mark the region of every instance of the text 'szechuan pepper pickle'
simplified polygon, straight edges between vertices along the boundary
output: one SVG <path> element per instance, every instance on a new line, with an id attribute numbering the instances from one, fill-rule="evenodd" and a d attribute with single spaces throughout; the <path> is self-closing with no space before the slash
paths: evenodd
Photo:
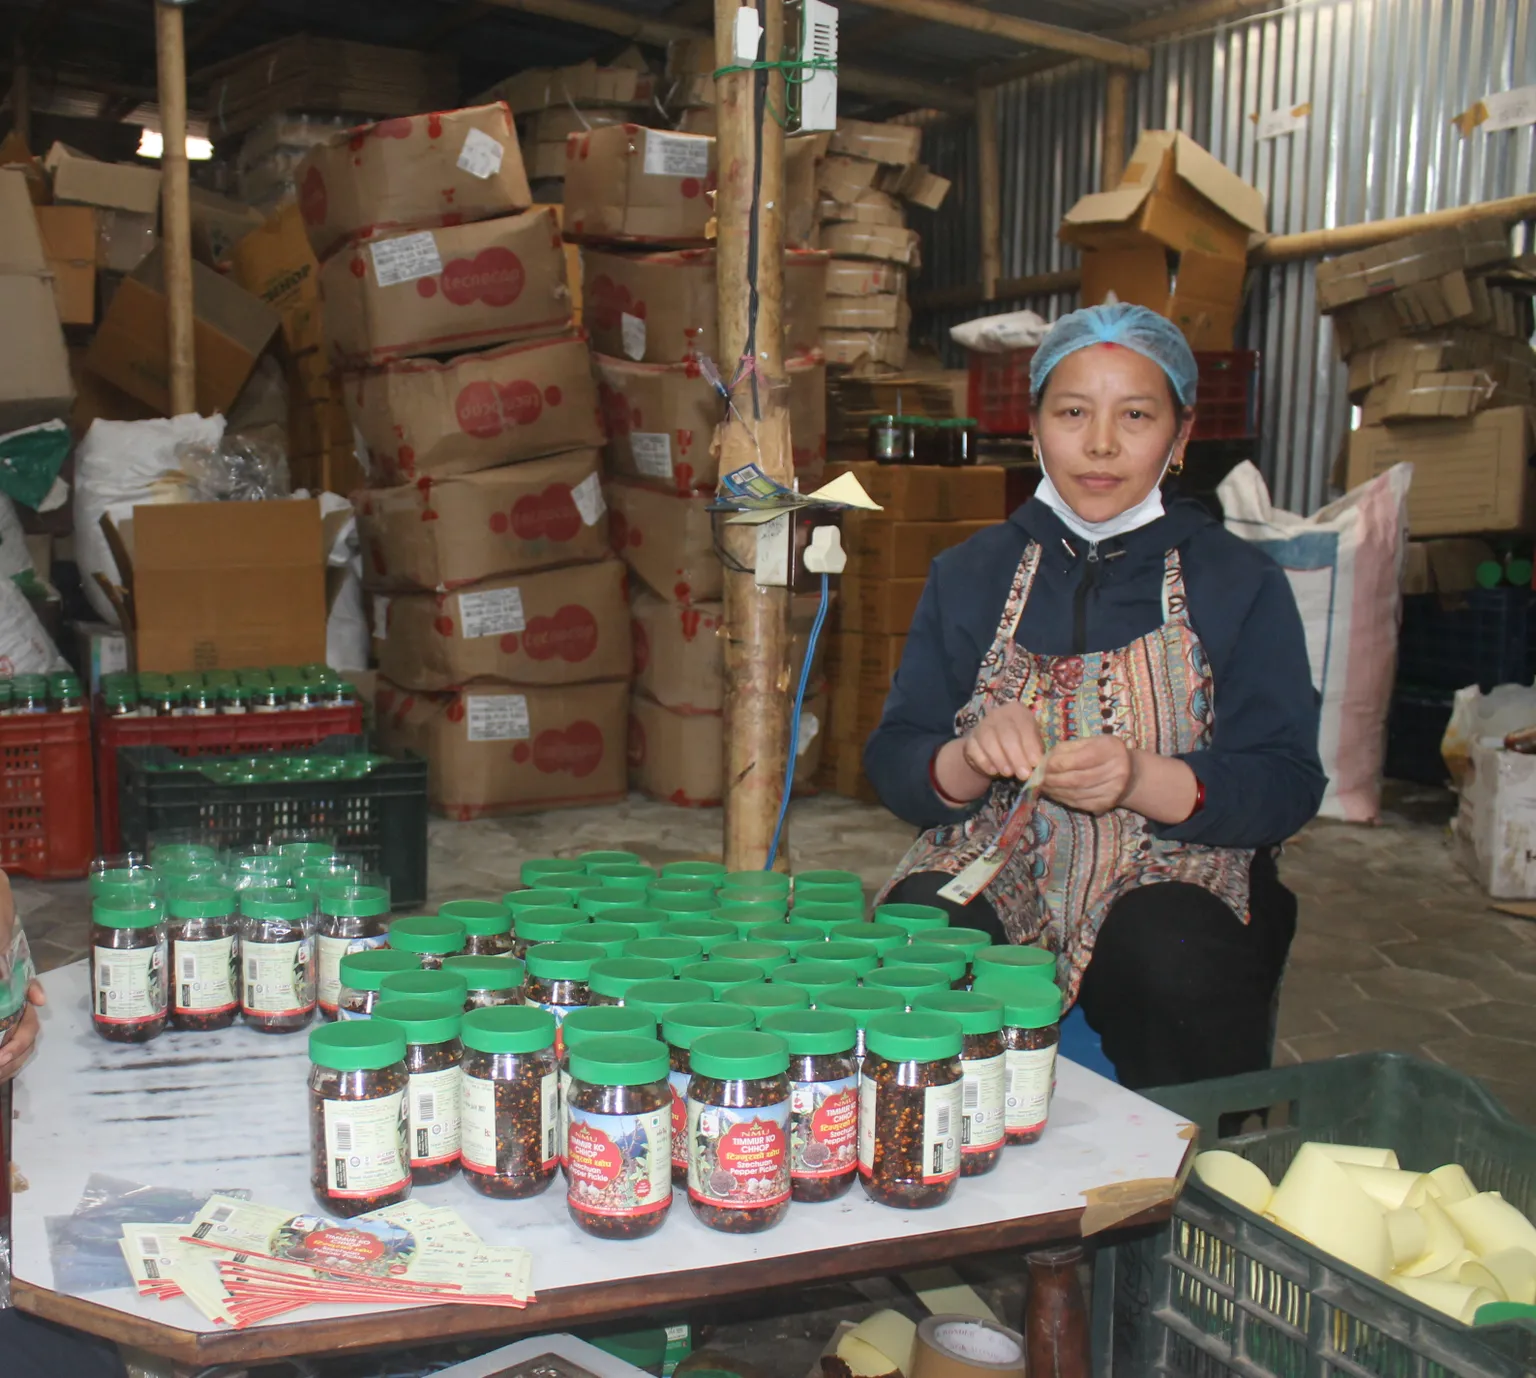
<path id="1" fill-rule="evenodd" d="M 733 988 L 721 996 L 721 1003 L 739 1005 L 751 1011 L 757 1027 L 761 1028 L 768 1017 L 778 1012 L 804 1010 L 809 1006 L 809 995 L 804 989 L 790 985 L 772 985 L 763 981 Z"/>
<path id="2" fill-rule="evenodd" d="M 380 998 L 404 998 L 433 1000 L 462 1011 L 467 1003 L 467 981 L 462 973 L 448 970 L 427 971 L 417 968 L 385 975 L 380 982 Z"/>
<path id="3" fill-rule="evenodd" d="M 585 1040 L 571 1055 L 571 1081 L 567 1120 L 567 1205 L 573 1221 L 588 1233 L 606 1239 L 633 1239 L 648 1236 L 661 1227 L 671 1206 L 671 1115 L 667 1082 L 668 1050 L 658 1039 L 621 1035 L 606 1035 Z"/>
<path id="4" fill-rule="evenodd" d="M 558 1167 L 559 1092 L 555 1050 L 556 1022 L 547 1011 L 526 1007 L 502 1007 L 469 1011 L 462 1016 L 462 1163 L 468 1184 L 488 1197 L 526 1198 L 545 1190 Z"/>
<path id="5" fill-rule="evenodd" d="M 474 956 L 503 956 L 512 953 L 511 910 L 501 902 L 482 900 L 458 900 L 445 903 L 439 907 L 438 917 L 455 919 L 462 924 L 465 935 L 464 954 Z"/>
<path id="6" fill-rule="evenodd" d="M 790 1203 L 789 1126 L 790 1115 L 789 1052 L 783 1039 L 765 1032 L 730 1031 L 699 1036 L 690 1049 L 691 1073 L 688 1092 L 688 1188 L 690 1204 L 700 1221 L 711 1228 L 733 1233 L 759 1232 L 779 1222 Z"/>
<path id="7" fill-rule="evenodd" d="M 389 926 L 389 946 L 395 950 L 417 953 L 422 968 L 428 970 L 440 969 L 445 957 L 463 953 L 466 935 L 464 925 L 459 920 L 449 917 L 426 916 L 396 918 Z"/>
<path id="8" fill-rule="evenodd" d="M 523 995 L 526 1004 L 547 1010 L 556 1019 L 558 1044 L 558 1026 L 568 1011 L 591 1004 L 589 981 L 592 966 L 603 959 L 603 949 L 591 944 L 562 941 L 542 944 L 531 949 L 526 959 L 526 971 Z"/>
<path id="9" fill-rule="evenodd" d="M 404 1032 L 396 1025 L 368 1020 L 321 1025 L 309 1034 L 311 1069 L 309 1081 L 312 1187 L 325 1213 L 342 1218 L 359 1215 L 404 1200 L 411 1190 L 408 1135 L 406 1044 Z"/>
<path id="10" fill-rule="evenodd" d="M 461 1136 L 461 1062 L 464 1050 L 460 1041 L 461 1014 L 435 1001 L 385 1000 L 375 1008 L 373 1019 L 398 1025 L 406 1038 L 406 1056 L 410 1170 L 414 1184 L 422 1186 L 444 1182 L 459 1171 Z"/>
<path id="11" fill-rule="evenodd" d="M 751 964 L 717 960 L 690 963 L 679 972 L 683 978 L 698 981 L 709 987 L 714 999 L 718 1000 L 729 990 L 739 986 L 754 984 L 763 979 L 759 968 Z"/>
<path id="12" fill-rule="evenodd" d="M 230 1026 L 238 1015 L 240 983 L 239 923 L 236 891 L 220 886 L 186 885 L 173 888 L 167 903 L 170 944 L 168 973 L 171 1027 L 182 1031 L 223 1029 Z"/>
<path id="13" fill-rule="evenodd" d="M 857 1173 L 859 1072 L 853 1055 L 858 1031 L 851 1016 L 827 1010 L 770 1013 L 761 1028 L 784 1039 L 790 1053 L 789 1076 L 791 1087 L 790 1150 L 791 1189 L 793 1201 L 814 1203 L 835 1199 L 848 1191 Z"/>
<path id="14" fill-rule="evenodd" d="M 337 1018 L 341 985 L 339 968 L 342 957 L 351 952 L 381 947 L 385 945 L 390 904 L 389 890 L 383 885 L 356 883 L 348 877 L 321 881 L 312 888 L 317 904 L 315 959 L 317 1005 L 324 1017 Z"/>
<path id="15" fill-rule="evenodd" d="M 906 1208 L 930 1208 L 949 1200 L 959 1175 L 963 1101 L 963 1075 L 960 1061 L 963 1033 L 958 1023 L 945 1015 L 925 1012 L 877 1015 L 868 1021 L 860 1094 L 859 1125 L 859 1175 L 869 1196 L 879 1203 Z"/>
<path id="16" fill-rule="evenodd" d="M 961 1054 L 962 1081 L 961 1176 L 978 1176 L 994 1170 L 1000 1160 L 1005 1138 L 1005 1093 L 1006 1079 L 1003 1002 L 993 996 L 963 991 L 934 991 L 918 995 L 914 1009 L 945 1014 L 960 1023 L 964 1037 Z"/>
<path id="17" fill-rule="evenodd" d="M 651 959 L 631 957 L 606 957 L 592 964 L 589 980 L 591 1005 L 623 1005 L 630 989 L 644 982 L 669 979 L 672 969 L 667 963 Z"/>
<path id="18" fill-rule="evenodd" d="M 463 978 L 467 988 L 465 1010 L 520 1005 L 525 972 L 524 963 L 507 956 L 490 956 L 462 954 L 445 958 L 441 970 Z"/>
<path id="19" fill-rule="evenodd" d="M 851 939 L 873 943 L 882 961 L 891 960 L 891 955 L 894 950 L 908 944 L 908 936 L 905 930 L 890 924 L 861 920 L 857 922 L 837 924 L 829 933 L 829 940 Z"/>
<path id="20" fill-rule="evenodd" d="M 514 913 L 513 925 L 514 939 L 514 955 L 526 961 L 527 952 L 540 945 L 577 938 L 591 921 L 588 916 L 572 908 L 543 905 Z"/>
<path id="21" fill-rule="evenodd" d="M 314 900 L 292 889 L 254 888 L 241 891 L 242 934 L 241 951 L 243 973 L 241 1003 L 243 1017 L 249 1026 L 261 1032 L 282 1033 L 296 1031 L 310 1022 L 316 1007 L 316 981 L 314 959 Z"/>
<path id="22" fill-rule="evenodd" d="M 1045 1131 L 1054 1084 L 1062 1002 L 1060 990 L 1043 982 L 1024 980 L 996 993 L 1003 1003 L 1004 1035 L 1007 1082 L 1006 1095 L 1006 1137 L 1009 1144 L 1029 1144 L 1038 1141 Z"/>
<path id="23" fill-rule="evenodd" d="M 702 948 L 695 939 L 659 935 L 658 937 L 643 937 L 625 945 L 623 956 L 656 960 L 666 963 L 674 975 L 680 974 L 684 968 L 702 959 Z"/>
<path id="24" fill-rule="evenodd" d="M 950 980 L 942 969 L 930 966 L 913 966 L 897 964 L 893 962 L 866 976 L 862 984 L 890 989 L 901 995 L 907 1006 L 911 1007 L 917 995 L 925 991 L 949 989 L 951 985 Z"/>
<path id="25" fill-rule="evenodd" d="M 620 1034 L 654 1038 L 657 1033 L 657 1020 L 648 1010 L 611 1005 L 594 1005 L 570 1012 L 561 1027 L 563 1044 L 558 1057 L 561 1113 L 558 1137 L 561 1166 L 567 1168 L 567 1115 L 571 1077 L 569 1066 L 571 1053 L 589 1038 Z"/>
<path id="26" fill-rule="evenodd" d="M 896 991 L 870 986 L 842 986 L 824 992 L 817 998 L 818 1009 L 847 1014 L 856 1024 L 855 1061 L 861 1068 L 865 1054 L 865 1029 L 870 1018 L 880 1013 L 904 1011 L 905 1001 L 902 995 Z"/>
<path id="27" fill-rule="evenodd" d="M 384 998 L 381 992 L 382 983 L 387 976 L 420 971 L 415 954 L 395 952 L 386 948 L 363 950 L 343 955 L 339 964 L 338 1017 L 344 1021 L 369 1018 L 375 1006 Z"/>
<path id="28" fill-rule="evenodd" d="M 168 1011 L 167 966 L 169 953 L 165 918 L 157 899 L 136 889 L 99 892 L 92 906 L 91 948 L 92 1020 L 96 1032 L 109 1041 L 131 1043 L 148 1041 L 165 1031 Z"/>
<path id="29" fill-rule="evenodd" d="M 676 1185 L 686 1187 L 688 1178 L 687 1098 L 691 1073 L 690 1050 L 695 1039 L 715 1032 L 752 1029 L 755 1021 L 751 1011 L 739 1004 L 700 1003 L 675 1006 L 662 1016 L 661 1033 L 669 1051 L 669 1084 L 672 1131 L 672 1180 Z"/>

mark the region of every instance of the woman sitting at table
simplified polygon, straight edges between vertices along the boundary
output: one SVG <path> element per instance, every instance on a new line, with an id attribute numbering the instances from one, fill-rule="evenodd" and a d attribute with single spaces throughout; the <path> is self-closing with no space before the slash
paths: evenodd
<path id="1" fill-rule="evenodd" d="M 1197 362 L 1171 322 L 1142 307 L 1110 305 L 1075 312 L 1055 324 L 1031 361 L 1033 434 L 1042 476 L 1035 496 L 1001 523 L 935 559 L 878 727 L 865 748 L 865 770 L 888 808 L 924 830 L 885 889 L 884 900 L 944 905 L 955 923 L 987 929 L 998 942 L 1043 944 L 1057 955 L 1057 977 L 1069 1001 L 1078 1000 L 1124 1085 L 1145 1088 L 1268 1067 L 1272 1003 L 1295 927 L 1296 899 L 1278 880 L 1275 849 L 1315 814 L 1326 784 L 1317 753 L 1318 711 L 1297 604 L 1282 569 L 1190 501 L 1164 503 L 1159 484 L 1180 467 L 1195 417 Z M 969 867 L 975 897 L 963 904 L 943 893 Z"/>

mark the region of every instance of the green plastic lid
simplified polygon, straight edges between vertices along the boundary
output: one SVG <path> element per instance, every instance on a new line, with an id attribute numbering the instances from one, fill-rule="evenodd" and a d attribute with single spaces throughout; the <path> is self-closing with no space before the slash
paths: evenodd
<path id="1" fill-rule="evenodd" d="M 672 969 L 667 963 L 653 959 L 630 957 L 606 957 L 592 964 L 588 980 L 592 993 L 620 1000 L 625 1000 L 630 989 L 643 982 L 669 979 Z"/>
<path id="2" fill-rule="evenodd" d="M 160 907 L 151 894 L 135 889 L 117 893 L 108 892 L 97 896 L 92 907 L 92 922 L 101 926 L 119 929 L 135 929 L 151 927 L 160 922 L 164 916 Z"/>
<path id="3" fill-rule="evenodd" d="M 645 907 L 633 907 L 627 906 L 620 909 L 605 911 L 602 920 L 607 923 L 620 923 L 634 927 L 641 938 L 661 937 L 665 930 L 665 924 L 669 916 L 661 911 Z"/>
<path id="4" fill-rule="evenodd" d="M 796 886 L 844 886 L 851 885 L 862 890 L 862 879 L 860 875 L 849 870 L 831 869 L 814 869 L 796 874 L 794 880 Z"/>
<path id="5" fill-rule="evenodd" d="M 566 893 L 575 903 L 584 892 L 603 889 L 602 881 L 583 872 L 578 874 L 567 874 L 559 873 L 546 875 L 540 878 L 540 887 Z"/>
<path id="6" fill-rule="evenodd" d="M 941 944 L 913 943 L 893 955 L 892 964 L 903 965 L 932 966 L 944 972 L 951 982 L 963 979 L 966 973 L 968 962 L 964 952 Z"/>
<path id="7" fill-rule="evenodd" d="M 781 1076 L 788 1071 L 789 1053 L 785 1040 L 774 1035 L 753 1031 L 730 1030 L 706 1034 L 696 1038 L 690 1048 L 690 1066 L 692 1074 L 727 1081 L 745 1080 Z"/>
<path id="8" fill-rule="evenodd" d="M 676 892 L 658 891 L 653 886 L 647 893 L 647 906 L 671 916 L 680 917 L 713 917 L 718 911 L 717 899 L 713 892 L 703 891 L 682 891 Z"/>
<path id="9" fill-rule="evenodd" d="M 1050 998 L 1041 992 L 1056 990 L 1053 968 L 1043 967 L 1019 967 L 977 966 L 974 970 L 972 988 L 1007 1000 L 1012 992 L 1021 991 L 1026 1004 L 1037 998 Z"/>
<path id="10" fill-rule="evenodd" d="M 661 869 L 662 879 L 691 879 L 707 881 L 712 889 L 722 884 L 727 873 L 726 867 L 718 862 L 703 860 L 683 860 L 664 863 Z"/>
<path id="11" fill-rule="evenodd" d="M 598 921 L 590 924 L 580 931 L 579 938 L 581 942 L 602 947 L 607 958 L 614 958 L 621 956 L 626 945 L 639 937 L 639 930 L 632 924 Z"/>
<path id="12" fill-rule="evenodd" d="M 465 940 L 464 924 L 450 917 L 416 916 L 395 919 L 389 926 L 388 945 L 397 950 L 426 954 L 447 955 L 462 952 Z"/>
<path id="13" fill-rule="evenodd" d="M 664 1014 L 662 1020 L 662 1034 L 667 1044 L 688 1051 L 698 1037 L 724 1030 L 749 1029 L 755 1022 L 752 1012 L 739 1004 L 697 1002 L 675 1007 Z"/>
<path id="14" fill-rule="evenodd" d="M 1054 980 L 1056 968 L 1056 955 L 1048 950 L 1037 946 L 994 945 L 977 952 L 973 959 L 975 972 L 979 973 L 984 969 L 999 967 L 1019 969 L 1034 969 L 1044 973 L 1048 979 Z"/>
<path id="15" fill-rule="evenodd" d="M 110 893 L 135 892 L 151 895 L 155 892 L 159 882 L 158 872 L 148 867 L 123 867 L 91 874 L 89 881 L 89 888 L 93 896 Z"/>
<path id="16" fill-rule="evenodd" d="M 722 943 L 713 948 L 712 959 L 750 964 L 761 969 L 763 975 L 793 958 L 789 947 L 782 944 L 747 940 Z"/>
<path id="17" fill-rule="evenodd" d="M 883 1012 L 905 1010 L 906 1002 L 902 994 L 893 990 L 876 986 L 863 986 L 845 985 L 821 992 L 817 997 L 817 1009 L 843 1013 L 854 1019 L 859 1028 L 864 1028 L 870 1017 Z"/>
<path id="18" fill-rule="evenodd" d="M 727 903 L 722 892 L 721 902 L 711 918 L 717 922 L 730 924 L 740 939 L 752 928 L 767 923 L 783 922 L 788 911 L 783 900 L 732 901 Z"/>
<path id="19" fill-rule="evenodd" d="M 792 909 L 815 903 L 835 903 L 850 906 L 850 917 L 865 917 L 864 899 L 862 889 L 851 884 L 814 884 L 797 882 Z"/>
<path id="20" fill-rule="evenodd" d="M 336 849 L 333 843 L 308 840 L 300 840 L 279 843 L 276 849 L 279 854 L 296 861 L 301 864 L 311 861 L 328 859 L 336 854 Z"/>
<path id="21" fill-rule="evenodd" d="M 385 1069 L 403 1061 L 406 1051 L 406 1034 L 399 1025 L 367 1019 L 324 1024 L 311 1030 L 309 1037 L 309 1056 L 313 1064 L 339 1071 L 360 1071 Z"/>
<path id="22" fill-rule="evenodd" d="M 168 844 L 152 845 L 150 851 L 152 865 L 159 869 L 170 869 L 191 866 L 201 867 L 206 864 L 216 864 L 218 859 L 215 849 L 207 845 L 191 843 L 174 843 Z"/>
<path id="23" fill-rule="evenodd" d="M 665 1080 L 670 1069 L 668 1049 L 660 1040 L 633 1035 L 610 1034 L 585 1040 L 570 1056 L 569 1067 L 573 1079 L 596 1085 L 642 1085 Z"/>
<path id="24" fill-rule="evenodd" d="M 607 887 L 645 890 L 657 877 L 654 868 L 641 864 L 603 864 L 590 867 L 587 873 L 598 879 Z"/>
<path id="25" fill-rule="evenodd" d="M 992 942 L 991 935 L 984 930 L 967 927 L 951 927 L 926 932 L 921 936 L 924 944 L 936 944 L 955 947 L 964 952 L 968 961 L 973 960 L 977 953 L 990 946 Z"/>
<path id="26" fill-rule="evenodd" d="M 511 957 L 468 954 L 445 957 L 442 969 L 462 977 L 469 990 L 505 990 L 518 989 L 523 983 L 524 963 Z"/>
<path id="27" fill-rule="evenodd" d="M 562 891 L 544 888 L 534 888 L 509 892 L 502 897 L 502 902 L 513 915 L 514 920 L 525 911 L 537 908 L 575 909 L 574 900 L 571 894 Z"/>
<path id="28" fill-rule="evenodd" d="M 949 916 L 946 910 L 929 904 L 881 904 L 875 909 L 874 917 L 876 921 L 889 924 L 900 928 L 911 936 L 930 930 L 949 926 Z"/>
<path id="29" fill-rule="evenodd" d="M 650 892 L 658 894 L 678 894 L 713 895 L 718 887 L 716 881 L 711 878 L 680 874 L 667 874 L 664 870 L 662 875 L 647 887 Z"/>
<path id="30" fill-rule="evenodd" d="M 965 1035 L 977 1035 L 999 1032 L 1004 1025 L 1003 1000 L 977 991 L 922 991 L 913 1000 L 913 1009 L 940 1013 L 958 1020 Z"/>
<path id="31" fill-rule="evenodd" d="M 393 998 L 378 1002 L 372 1013 L 373 1020 L 385 1020 L 400 1026 L 404 1031 L 407 1043 L 417 1045 L 442 1043 L 459 1037 L 463 1011 L 450 1011 L 442 1001 Z"/>
<path id="32" fill-rule="evenodd" d="M 698 961 L 702 954 L 702 948 L 696 940 L 678 937 L 664 936 L 638 939 L 625 946 L 623 956 L 652 959 L 666 963 L 673 975 L 680 975 L 685 967 Z"/>
<path id="33" fill-rule="evenodd" d="M 759 1027 L 767 1015 L 779 1011 L 805 1010 L 809 1004 L 809 994 L 802 988 L 790 985 L 773 985 L 762 981 L 751 984 L 735 987 L 725 992 L 721 999 L 722 1004 L 739 1005 L 751 1011 Z"/>
<path id="34" fill-rule="evenodd" d="M 468 987 L 465 976 L 461 973 L 447 970 L 425 970 L 417 969 L 394 972 L 384 975 L 377 988 L 384 996 L 423 998 L 450 1003 L 461 1010 L 466 1000 Z"/>
<path id="35" fill-rule="evenodd" d="M 378 947 L 344 954 L 339 961 L 339 977 L 341 986 L 349 989 L 367 991 L 379 991 L 383 980 L 389 975 L 405 973 L 420 973 L 419 959 L 413 954 Z"/>
<path id="36" fill-rule="evenodd" d="M 866 1051 L 893 1062 L 932 1061 L 959 1057 L 963 1044 L 963 1030 L 958 1020 L 943 1014 L 927 1012 L 892 1013 L 878 1015 L 869 1020 L 865 1029 Z"/>
<path id="37" fill-rule="evenodd" d="M 839 927 L 852 923 L 864 921 L 863 907 L 861 902 L 802 901 L 795 904 L 789 912 L 790 921 L 815 926 L 828 938 Z"/>
<path id="38" fill-rule="evenodd" d="M 594 963 L 604 960 L 604 950 L 596 945 L 573 941 L 559 941 L 540 944 L 528 950 L 525 958 L 529 976 L 542 980 L 563 980 L 588 981 Z"/>
<path id="39" fill-rule="evenodd" d="M 931 966 L 888 965 L 864 977 L 864 984 L 888 988 L 903 994 L 910 1002 L 918 992 L 950 988 L 951 980 L 942 969 Z"/>
<path id="40" fill-rule="evenodd" d="M 1473 1322 L 1474 1326 L 1495 1325 L 1523 1321 L 1527 1321 L 1536 1324 L 1536 1304 L 1508 1301 L 1495 1301 L 1481 1305 L 1475 1313 Z"/>
<path id="41" fill-rule="evenodd" d="M 264 887 L 247 889 L 240 893 L 241 914 L 253 919 L 267 921 L 301 922 L 314 914 L 314 903 L 309 896 L 288 888 Z"/>
<path id="42" fill-rule="evenodd" d="M 237 913 L 237 893 L 232 889 L 220 886 L 207 886 L 187 885 L 174 888 L 167 899 L 167 912 L 172 919 L 216 919 Z"/>
<path id="43" fill-rule="evenodd" d="M 858 1023 L 848 1014 L 823 1008 L 816 1010 L 780 1011 L 765 1016 L 761 1028 L 784 1039 L 791 1056 L 833 1055 L 852 1051 L 857 1045 Z"/>
<path id="44" fill-rule="evenodd" d="M 708 987 L 699 982 L 674 978 L 665 980 L 643 982 L 630 988 L 625 997 L 625 1009 L 645 1009 L 654 1016 L 659 1023 L 668 1013 L 682 1005 L 710 1001 L 711 993 Z"/>
<path id="45" fill-rule="evenodd" d="M 642 860 L 637 853 L 623 850 L 594 850 L 580 854 L 576 859 L 587 873 L 592 874 L 596 866 L 638 866 Z"/>
<path id="46" fill-rule="evenodd" d="M 539 1052 L 554 1047 L 557 1023 L 548 1011 L 529 1006 L 502 1006 L 471 1010 L 462 1016 L 461 1039 L 466 1049 L 492 1054 L 513 1054 Z"/>
<path id="47" fill-rule="evenodd" d="M 791 888 L 791 880 L 789 876 L 781 872 L 765 870 L 727 872 L 721 879 L 722 889 L 758 889 L 769 890 L 778 895 L 787 896 Z"/>
<path id="48" fill-rule="evenodd" d="M 517 939 L 528 944 L 545 944 L 562 940 L 585 929 L 591 922 L 587 915 L 575 909 L 550 906 L 539 906 L 514 914 L 513 930 Z"/>
<path id="49" fill-rule="evenodd" d="M 575 859 L 542 858 L 529 860 L 522 863 L 519 869 L 519 880 L 524 887 L 532 887 L 542 886 L 544 877 L 561 876 L 579 876 L 585 874 L 585 865 L 582 861 Z"/>
<path id="50" fill-rule="evenodd" d="M 874 943 L 855 939 L 835 939 L 824 943 L 807 956 L 814 960 L 850 963 L 860 977 L 879 967 L 880 961 L 878 949 Z"/>
<path id="51" fill-rule="evenodd" d="M 438 916 L 458 920 L 467 935 L 482 936 L 493 936 L 511 932 L 511 912 L 505 905 L 499 902 L 482 900 L 456 900 L 439 905 Z"/>
<path id="52" fill-rule="evenodd" d="M 674 916 L 665 924 L 665 935 L 695 940 L 707 957 L 717 946 L 736 939 L 736 930 L 733 926 L 714 919 L 690 916 Z"/>
<path id="53" fill-rule="evenodd" d="M 385 887 L 354 883 L 348 880 L 321 882 L 318 891 L 318 904 L 321 912 L 342 917 L 373 917 L 387 914 L 390 909 L 390 896 Z"/>
<path id="54" fill-rule="evenodd" d="M 805 989 L 815 1004 L 821 991 L 856 982 L 858 978 L 855 969 L 848 964 L 802 959 L 774 969 L 768 979 L 775 984 L 792 984 Z"/>
<path id="55" fill-rule="evenodd" d="M 633 1331 L 586 1337 L 586 1342 L 646 1373 L 659 1372 L 664 1362 L 669 1341 L 665 1327 L 646 1330 Z"/>
<path id="56" fill-rule="evenodd" d="M 709 987 L 715 999 L 720 999 L 726 991 L 736 986 L 751 984 L 763 979 L 760 969 L 753 964 L 721 960 L 710 960 L 688 964 L 678 974 L 686 979 L 697 980 Z"/>
<path id="57" fill-rule="evenodd" d="M 825 935 L 820 929 L 813 925 L 789 921 L 758 925 L 748 930 L 746 940 L 756 942 L 768 942 L 789 948 L 793 956 L 810 955 L 805 950 L 820 947 L 826 940 Z"/>
<path id="58" fill-rule="evenodd" d="M 860 920 L 854 923 L 845 923 L 835 926 L 829 934 L 829 939 L 853 939 L 874 944 L 882 959 L 888 957 L 894 950 L 907 944 L 908 936 L 905 930 L 886 923 Z"/>
<path id="59" fill-rule="evenodd" d="M 594 1037 L 613 1035 L 637 1035 L 647 1038 L 655 1038 L 657 1026 L 656 1018 L 649 1010 L 627 1006 L 589 1006 L 569 1011 L 562 1024 L 562 1035 L 565 1049 L 569 1051 L 579 1044 Z"/>
<path id="60" fill-rule="evenodd" d="M 600 917 L 607 911 L 618 908 L 643 907 L 647 898 L 643 887 L 615 887 L 601 882 L 598 887 L 581 892 L 577 897 L 577 909 L 593 918 Z"/>
<path id="61" fill-rule="evenodd" d="M 1019 981 L 1006 990 L 984 991 L 1002 1000 L 1005 1026 L 1019 1028 L 1043 1028 L 1056 1024 L 1060 1020 L 1063 1002 L 1062 992 L 1053 985 L 1042 982 Z"/>

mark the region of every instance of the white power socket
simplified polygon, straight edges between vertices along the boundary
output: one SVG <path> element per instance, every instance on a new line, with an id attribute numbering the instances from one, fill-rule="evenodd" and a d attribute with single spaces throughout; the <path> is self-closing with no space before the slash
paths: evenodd
<path id="1" fill-rule="evenodd" d="M 836 525 L 825 524 L 816 526 L 811 533 L 811 539 L 802 556 L 802 561 L 806 570 L 812 573 L 834 575 L 842 573 L 847 566 L 847 554 L 841 545 L 840 530 Z"/>

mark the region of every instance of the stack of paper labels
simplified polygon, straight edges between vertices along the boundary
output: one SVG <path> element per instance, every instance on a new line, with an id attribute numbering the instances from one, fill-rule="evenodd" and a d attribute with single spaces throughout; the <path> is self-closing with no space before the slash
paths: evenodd
<path id="1" fill-rule="evenodd" d="M 1197 1156 L 1193 1169 L 1205 1185 L 1429 1307 L 1470 1325 L 1482 1306 L 1505 1301 L 1536 1307 L 1536 1226 L 1496 1191 L 1479 1192 L 1460 1164 L 1447 1164 L 1425 1174 L 1401 1170 L 1395 1152 L 1374 1148 L 1310 1142 L 1302 1145 L 1277 1188 L 1254 1163 L 1227 1151 L 1208 1151 Z"/>
<path id="2" fill-rule="evenodd" d="M 445 1302 L 522 1307 L 532 1300 L 530 1255 L 525 1249 L 488 1246 L 451 1210 L 406 1201 L 344 1222 L 214 1194 L 189 1224 L 123 1224 L 120 1246 L 140 1294 L 166 1300 L 183 1296 L 215 1324 L 240 1329 L 313 1304 L 427 1304 Z"/>

